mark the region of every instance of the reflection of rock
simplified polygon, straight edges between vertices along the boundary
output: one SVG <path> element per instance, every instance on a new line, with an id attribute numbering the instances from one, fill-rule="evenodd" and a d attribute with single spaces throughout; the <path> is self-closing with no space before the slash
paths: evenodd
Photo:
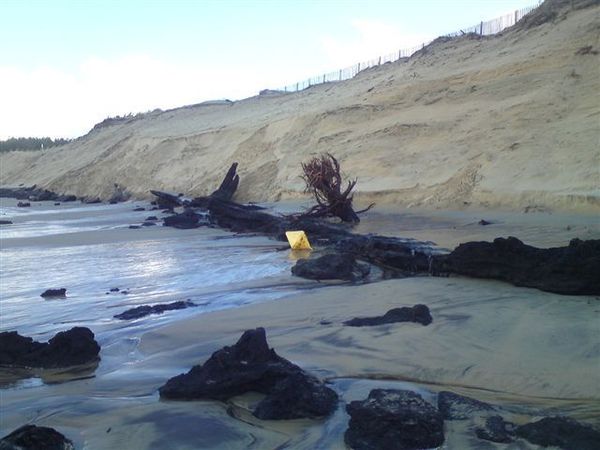
<path id="1" fill-rule="evenodd" d="M 572 419 L 565 417 L 547 417 L 538 421 L 517 427 L 516 430 L 516 435 L 527 440 L 531 443 L 545 447 L 554 446 L 564 449 L 591 450 L 598 450 L 600 447 L 600 432 L 588 425 L 582 424 Z"/>
<path id="2" fill-rule="evenodd" d="M 94 335 L 88 328 L 80 327 L 75 327 L 70 330 L 58 333 L 46 343 L 35 342 L 32 338 L 22 336 L 15 332 L 0 332 L 0 364 L 7 366 L 50 368 L 66 367 L 84 364 L 97 360 L 100 347 L 94 339 Z"/>
<path id="3" fill-rule="evenodd" d="M 140 318 L 152 314 L 161 314 L 166 311 L 183 309 L 197 305 L 187 299 L 186 301 L 178 301 L 166 304 L 149 305 L 145 305 L 133 308 L 114 316 L 115 318 L 123 320 L 128 320 Z"/>
<path id="4" fill-rule="evenodd" d="M 13 222 L 9 220 L 0 220 L 0 225 L 5 225 L 12 224 Z"/>
<path id="5" fill-rule="evenodd" d="M 443 421 L 441 414 L 432 405 L 428 403 L 417 393 L 404 390 L 373 389 L 365 401 L 354 401 L 347 405 L 346 409 L 351 418 L 349 423 L 349 427 L 344 436 L 346 444 L 352 448 L 358 450 L 424 449 L 438 447 L 444 442 Z"/>
<path id="6" fill-rule="evenodd" d="M 273 419 L 282 419 L 308 417 L 327 414 L 334 410 L 337 402 L 337 394 L 297 366 L 276 354 L 274 350 L 269 348 L 263 327 L 245 332 L 234 346 L 227 346 L 216 352 L 202 365 L 194 366 L 188 373 L 179 375 L 168 380 L 159 390 L 161 398 L 185 400 L 204 399 L 224 400 L 251 391 L 267 394 L 256 410 L 257 417 Z"/>
<path id="7" fill-rule="evenodd" d="M 357 262 L 354 256 L 347 254 L 331 253 L 312 259 L 300 259 L 292 269 L 292 273 L 297 276 L 310 279 L 321 280 L 330 280 L 332 279 L 356 281 L 364 278 L 369 274 L 370 270 L 369 266 L 363 263 Z"/>
<path id="8" fill-rule="evenodd" d="M 386 314 L 382 316 L 359 318 L 354 318 L 343 323 L 348 326 L 360 327 L 365 326 L 372 326 L 400 322 L 410 322 L 419 323 L 425 326 L 430 324 L 432 322 L 432 318 L 429 309 L 426 305 L 419 304 L 412 307 L 404 307 L 391 309 Z"/>
<path id="9" fill-rule="evenodd" d="M 23 202 L 20 201 L 17 203 L 17 207 L 29 207 L 31 206 L 30 202 Z"/>
<path id="10" fill-rule="evenodd" d="M 41 294 L 40 296 L 45 298 L 54 297 L 65 297 L 66 295 L 66 288 L 60 288 L 58 289 L 48 289 Z"/>
<path id="11" fill-rule="evenodd" d="M 0 440 L 0 450 L 70 450 L 74 449 L 73 443 L 63 435 L 57 431 L 51 428 L 32 425 L 24 425 L 11 433 Z"/>
<path id="12" fill-rule="evenodd" d="M 486 418 L 484 427 L 479 427 L 475 429 L 476 436 L 481 439 L 499 443 L 511 443 L 514 439 L 514 424 L 505 421 L 501 416 L 495 415 Z"/>
<path id="13" fill-rule="evenodd" d="M 438 408 L 440 412 L 445 420 L 464 420 L 469 418 L 476 414 L 494 410 L 493 406 L 487 403 L 451 392 L 447 391 L 441 391 L 438 395 Z"/>

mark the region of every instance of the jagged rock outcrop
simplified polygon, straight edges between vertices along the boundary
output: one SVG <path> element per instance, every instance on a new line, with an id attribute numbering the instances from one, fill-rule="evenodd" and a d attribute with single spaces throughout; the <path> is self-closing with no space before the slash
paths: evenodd
<path id="1" fill-rule="evenodd" d="M 188 373 L 179 375 L 168 380 L 159 390 L 161 398 L 179 400 L 211 399 L 224 401 L 230 398 L 251 391 L 268 395 L 256 408 L 255 415 L 260 418 L 283 419 L 323 416 L 332 413 L 337 402 L 337 394 L 315 378 L 305 372 L 299 367 L 276 354 L 274 350 L 269 348 L 264 328 L 245 331 L 236 344 L 217 351 L 202 365 L 194 366 Z"/>

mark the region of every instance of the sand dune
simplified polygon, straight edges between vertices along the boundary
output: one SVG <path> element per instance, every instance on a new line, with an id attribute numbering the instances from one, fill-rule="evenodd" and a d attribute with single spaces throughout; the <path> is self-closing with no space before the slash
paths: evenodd
<path id="1" fill-rule="evenodd" d="M 555 6 L 564 4 L 554 19 L 537 26 L 519 24 L 497 36 L 480 39 L 466 36 L 450 40 L 440 39 L 409 59 L 365 70 L 352 80 L 315 86 L 299 93 L 263 95 L 232 103 L 197 105 L 149 115 L 140 119 L 99 128 L 65 147 L 41 152 L 16 152 L 0 155 L 1 184 L 35 183 L 56 191 L 108 198 L 117 182 L 137 197 L 147 197 L 151 188 L 201 195 L 213 190 L 232 161 L 240 162 L 241 185 L 237 200 L 269 201 L 301 196 L 300 162 L 319 152 L 330 152 L 337 156 L 348 174 L 359 178 L 359 200 L 397 207 L 418 206 L 429 208 L 504 208 L 518 211 L 528 207 L 592 213 L 600 210 L 600 157 L 598 144 L 600 109 L 599 44 L 600 5 L 571 10 L 571 2 L 554 1 Z M 592 52 L 578 51 L 592 45 Z"/>

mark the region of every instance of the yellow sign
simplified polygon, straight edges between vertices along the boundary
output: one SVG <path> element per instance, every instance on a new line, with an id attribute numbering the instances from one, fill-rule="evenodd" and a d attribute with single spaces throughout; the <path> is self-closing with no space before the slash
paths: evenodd
<path id="1" fill-rule="evenodd" d="M 286 236 L 292 250 L 311 250 L 312 248 L 304 231 L 286 231 Z"/>

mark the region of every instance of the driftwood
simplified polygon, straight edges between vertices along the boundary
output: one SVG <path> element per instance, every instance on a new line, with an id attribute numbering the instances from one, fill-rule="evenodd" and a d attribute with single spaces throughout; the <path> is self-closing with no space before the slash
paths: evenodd
<path id="1" fill-rule="evenodd" d="M 385 277 L 400 277 L 420 275 L 443 276 L 454 274 L 502 280 L 521 286 L 532 287 L 561 294 L 584 295 L 600 295 L 600 240 L 579 241 L 574 239 L 568 247 L 549 249 L 540 249 L 528 246 L 515 238 L 497 239 L 492 243 L 484 242 L 472 242 L 461 245 L 451 253 L 435 247 L 432 243 L 400 238 L 355 234 L 350 231 L 351 224 L 331 223 L 324 219 L 325 214 L 274 215 L 255 205 L 243 205 L 231 201 L 239 182 L 234 162 L 218 190 L 206 197 L 188 198 L 158 191 L 151 191 L 162 202 L 185 208 L 183 212 L 166 218 L 163 224 L 179 228 L 195 228 L 201 226 L 216 226 L 236 232 L 248 232 L 261 233 L 284 242 L 286 230 L 304 230 L 314 245 L 327 247 L 329 251 L 370 263 L 382 269 Z M 351 181 L 341 196 L 351 201 L 350 193 L 354 185 Z M 334 172 L 338 167 L 331 156 Z M 336 178 L 336 187 L 342 181 Z"/>
<path id="2" fill-rule="evenodd" d="M 355 212 L 352 205 L 353 199 L 352 191 L 356 185 L 357 181 L 356 179 L 347 182 L 346 188 L 342 191 L 343 184 L 340 165 L 336 158 L 332 155 L 328 153 L 319 157 L 315 157 L 306 163 L 302 163 L 303 174 L 302 177 L 306 184 L 305 191 L 312 193 L 317 204 L 304 213 L 299 217 L 339 217 L 343 222 L 357 223 L 360 221 L 358 214 L 368 210 L 375 205 L 373 204 L 361 211 Z"/>

